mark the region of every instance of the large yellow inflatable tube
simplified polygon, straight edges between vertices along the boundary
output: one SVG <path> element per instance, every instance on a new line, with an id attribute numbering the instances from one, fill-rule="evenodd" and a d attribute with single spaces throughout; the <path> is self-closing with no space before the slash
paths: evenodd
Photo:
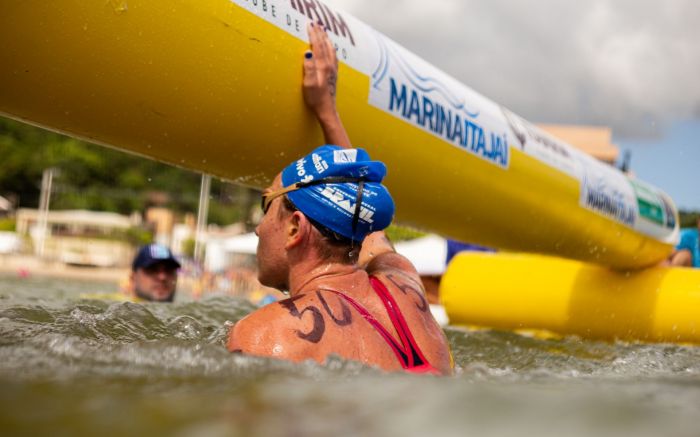
<path id="1" fill-rule="evenodd" d="M 303 106 L 300 90 L 302 53 L 307 49 L 306 25 L 310 19 L 324 23 L 337 47 L 341 64 L 338 105 L 352 140 L 389 165 L 387 183 L 395 198 L 399 222 L 464 240 L 505 249 L 550 253 L 621 268 L 641 268 L 665 259 L 677 237 L 677 213 L 670 199 L 654 187 L 633 181 L 545 133 L 463 85 L 349 15 L 326 6 L 317 0 L 4 0 L 0 24 L 0 113 L 74 136 L 257 187 L 264 186 L 283 165 L 322 142 L 322 134 Z"/>
<path id="2" fill-rule="evenodd" d="M 552 257 L 518 254 L 488 254 L 463 252 L 453 259 L 441 281 L 440 295 L 451 324 L 466 324 L 505 329 L 544 329 L 564 334 L 575 334 L 587 338 L 637 340 L 653 342 L 677 342 L 700 343 L 700 269 L 656 267 L 636 272 L 616 272 L 600 266 Z"/>

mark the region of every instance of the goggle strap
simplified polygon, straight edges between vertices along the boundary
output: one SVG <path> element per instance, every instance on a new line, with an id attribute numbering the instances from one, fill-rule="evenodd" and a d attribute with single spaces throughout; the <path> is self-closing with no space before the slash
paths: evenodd
<path id="1" fill-rule="evenodd" d="M 285 193 L 310 186 L 323 184 L 346 183 L 358 183 L 358 189 L 356 199 L 355 211 L 352 220 L 352 228 L 353 238 L 351 238 L 351 243 L 353 247 L 355 242 L 354 238 L 359 222 L 364 189 L 365 179 L 361 178 L 334 176 L 329 176 L 331 177 L 322 178 L 305 182 L 298 182 L 287 187 L 284 191 Z"/>
<path id="2" fill-rule="evenodd" d="M 354 237 L 357 227 L 359 220 L 360 215 L 363 196 L 364 180 L 361 180 L 357 183 L 359 184 L 356 198 L 356 202 L 355 209 L 352 221 L 352 228 L 353 236 L 352 240 L 354 243 Z"/>
<path id="3" fill-rule="evenodd" d="M 365 182 L 363 178 L 346 177 L 338 176 L 329 176 L 331 177 L 322 178 L 305 182 L 298 182 L 290 186 L 291 188 L 292 186 L 296 187 L 295 189 L 303 188 L 309 186 L 322 184 L 345 183 L 360 183 Z"/>

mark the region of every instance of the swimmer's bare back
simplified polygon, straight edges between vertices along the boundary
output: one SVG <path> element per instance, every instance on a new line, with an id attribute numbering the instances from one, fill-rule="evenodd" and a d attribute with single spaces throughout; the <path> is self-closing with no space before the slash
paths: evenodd
<path id="1" fill-rule="evenodd" d="M 439 374 L 448 375 L 452 373 L 452 362 L 448 344 L 444 333 L 432 316 L 419 278 L 412 265 L 405 258 L 393 252 L 385 252 L 373 259 L 365 269 L 358 268 L 351 280 L 346 276 L 341 277 L 342 283 L 331 278 L 311 290 L 305 290 L 285 300 L 268 305 L 239 321 L 231 332 L 228 344 L 230 350 L 253 355 L 273 357 L 297 362 L 309 359 L 322 363 L 331 355 L 335 355 L 389 371 L 399 371 L 405 368 L 396 352 L 382 335 L 353 304 L 337 293 L 345 294 L 362 307 L 382 325 L 399 346 L 403 345 L 402 340 L 403 334 L 398 332 L 382 300 L 370 283 L 370 274 L 383 284 L 395 302 L 419 350 L 432 368 Z"/>

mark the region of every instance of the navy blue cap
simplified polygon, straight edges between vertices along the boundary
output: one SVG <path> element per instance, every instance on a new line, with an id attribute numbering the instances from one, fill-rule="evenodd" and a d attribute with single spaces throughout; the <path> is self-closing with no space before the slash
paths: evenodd
<path id="1" fill-rule="evenodd" d="M 159 244 L 150 244 L 145 246 L 141 247 L 132 264 L 132 270 L 135 271 L 140 268 L 147 268 L 157 263 L 165 262 L 172 265 L 176 268 L 180 268 L 180 264 L 167 247 Z"/>
<path id="2" fill-rule="evenodd" d="M 282 181 L 284 188 L 299 183 L 299 189 L 289 192 L 287 196 L 294 206 L 310 218 L 334 232 L 354 241 L 361 242 L 367 234 L 384 229 L 391 223 L 394 213 L 394 203 L 387 189 L 381 183 L 386 173 L 386 167 L 381 161 L 373 161 L 364 149 L 345 149 L 332 145 L 323 145 L 308 155 L 292 163 L 282 171 Z"/>

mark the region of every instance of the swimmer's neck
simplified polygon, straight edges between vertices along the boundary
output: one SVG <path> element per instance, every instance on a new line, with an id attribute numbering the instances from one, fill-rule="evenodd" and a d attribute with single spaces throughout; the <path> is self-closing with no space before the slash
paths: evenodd
<path id="1" fill-rule="evenodd" d="M 314 266 L 304 265 L 295 266 L 291 269 L 289 277 L 289 294 L 291 297 L 321 289 L 342 289 L 359 282 L 367 275 L 365 271 L 354 264 L 345 264 L 328 262 L 324 262 Z"/>

